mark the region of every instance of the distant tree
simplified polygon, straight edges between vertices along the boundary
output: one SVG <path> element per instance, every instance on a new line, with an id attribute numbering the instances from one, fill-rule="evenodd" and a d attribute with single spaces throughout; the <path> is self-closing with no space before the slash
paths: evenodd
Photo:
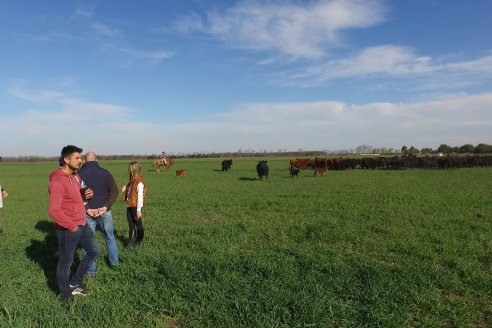
<path id="1" fill-rule="evenodd" d="M 401 151 L 401 153 L 405 154 L 409 151 L 408 150 L 407 146 L 403 145 L 405 146 L 402 146 Z"/>
<path id="2" fill-rule="evenodd" d="M 408 149 L 408 153 L 414 155 L 419 153 L 419 150 L 413 146 L 412 146 Z"/>
<path id="3" fill-rule="evenodd" d="M 432 148 L 422 148 L 420 152 L 422 153 L 420 154 L 429 154 L 433 152 Z"/>
<path id="4" fill-rule="evenodd" d="M 454 152 L 454 149 L 451 147 L 445 144 L 441 144 L 438 148 L 438 152 L 441 152 L 447 154 Z"/>
<path id="5" fill-rule="evenodd" d="M 473 153 L 475 147 L 473 145 L 469 144 L 466 144 L 459 147 L 459 153 Z"/>
<path id="6" fill-rule="evenodd" d="M 476 146 L 474 150 L 474 153 L 492 153 L 492 147 L 491 145 L 483 144 L 481 143 Z"/>
<path id="7" fill-rule="evenodd" d="M 371 153 L 373 151 L 373 147 L 368 145 L 361 145 L 356 147 L 356 152 L 359 154 L 367 153 Z"/>

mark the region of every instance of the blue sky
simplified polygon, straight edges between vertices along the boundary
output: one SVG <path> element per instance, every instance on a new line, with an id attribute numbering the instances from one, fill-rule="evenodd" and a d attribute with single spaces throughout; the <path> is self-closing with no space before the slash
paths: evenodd
<path id="1" fill-rule="evenodd" d="M 354 149 L 360 145 L 400 149 L 403 145 L 436 148 L 443 143 L 453 146 L 483 143 L 492 144 L 492 22 L 492 0 L 414 0 L 410 1 L 366 0 L 327 0 L 209 1 L 203 0 L 79 1 L 0 1 L 0 156 L 36 155 L 56 156 L 64 145 L 71 144 L 102 154 L 143 154 L 209 152 L 222 152 L 242 150 L 329 150 Z"/>

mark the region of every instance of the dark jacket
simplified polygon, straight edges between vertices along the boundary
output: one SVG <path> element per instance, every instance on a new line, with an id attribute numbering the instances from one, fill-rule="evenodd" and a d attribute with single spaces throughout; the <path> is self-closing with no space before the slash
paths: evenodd
<path id="1" fill-rule="evenodd" d="M 89 161 L 84 164 L 78 172 L 78 174 L 88 187 L 94 191 L 94 195 L 88 202 L 88 208 L 93 209 L 101 208 L 105 206 L 109 211 L 118 195 L 118 189 L 114 178 L 109 171 L 100 167 L 97 161 Z"/>

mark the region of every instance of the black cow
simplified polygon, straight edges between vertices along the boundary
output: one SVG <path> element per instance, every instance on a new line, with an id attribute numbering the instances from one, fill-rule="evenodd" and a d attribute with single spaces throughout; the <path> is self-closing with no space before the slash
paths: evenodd
<path id="1" fill-rule="evenodd" d="M 221 164 L 222 166 L 222 171 L 226 171 L 230 170 L 233 162 L 232 163 L 232 159 L 228 160 L 223 160 Z"/>
<path id="2" fill-rule="evenodd" d="M 298 177 L 298 176 L 300 169 L 295 167 L 291 167 L 290 170 L 290 176 L 291 178 L 295 176 Z"/>
<path id="3" fill-rule="evenodd" d="M 256 168 L 258 176 L 259 179 L 262 180 L 264 176 L 267 181 L 268 178 L 269 168 L 267 164 L 267 161 L 261 160 L 263 161 L 258 161 Z"/>

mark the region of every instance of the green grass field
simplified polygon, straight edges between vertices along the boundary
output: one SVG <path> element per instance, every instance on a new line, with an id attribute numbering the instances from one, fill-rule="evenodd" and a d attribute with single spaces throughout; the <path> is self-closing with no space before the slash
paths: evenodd
<path id="1" fill-rule="evenodd" d="M 143 163 L 149 196 L 144 215 L 146 239 L 143 245 L 133 251 L 123 248 L 128 231 L 123 204 L 116 202 L 113 209 L 122 264 L 121 271 L 111 270 L 105 262 L 106 250 L 101 233 L 96 234 L 103 254 L 98 261 L 98 275 L 96 281 L 89 281 L 90 296 L 77 298 L 70 308 L 58 299 L 55 280 L 56 260 L 56 241 L 52 223 L 47 214 L 49 173 L 57 167 L 56 163 L 0 164 L 0 181 L 10 194 L 2 210 L 5 231 L 0 237 L 0 327 L 453 327 L 490 327 L 492 323 L 492 169 L 376 171 L 353 170 L 328 172 L 324 177 L 312 177 L 312 171 L 302 171 L 299 178 L 289 178 L 287 159 L 269 158 L 270 176 L 267 182 L 256 180 L 255 159 L 235 159 L 231 172 L 220 172 L 220 159 L 192 160 L 177 160 L 171 172 L 153 172 L 149 161 Z M 112 172 L 119 186 L 127 182 L 126 162 L 100 162 Z M 188 177 L 175 177 L 175 169 L 188 169 Z"/>

